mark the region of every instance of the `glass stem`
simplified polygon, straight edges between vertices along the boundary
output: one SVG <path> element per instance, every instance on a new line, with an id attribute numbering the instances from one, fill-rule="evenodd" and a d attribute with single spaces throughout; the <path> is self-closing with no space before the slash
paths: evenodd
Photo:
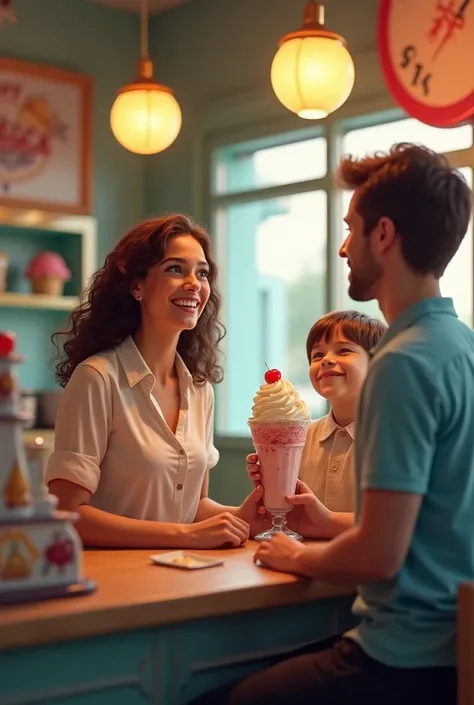
<path id="1" fill-rule="evenodd" d="M 274 514 L 272 520 L 272 525 L 275 532 L 281 532 L 285 531 L 287 523 L 286 517 L 286 513 L 279 514 Z"/>

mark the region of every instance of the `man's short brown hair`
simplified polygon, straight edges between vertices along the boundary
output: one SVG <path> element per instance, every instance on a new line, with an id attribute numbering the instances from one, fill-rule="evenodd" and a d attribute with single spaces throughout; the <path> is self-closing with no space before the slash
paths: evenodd
<path id="1" fill-rule="evenodd" d="M 451 167 L 445 157 L 434 152 L 425 147 L 409 143 L 394 144 L 387 154 L 380 153 L 360 159 L 349 156 L 342 159 L 336 175 L 337 181 L 343 188 L 356 190 L 355 211 L 363 218 L 367 236 L 383 216 L 393 221 L 400 239 L 402 254 L 410 268 L 420 274 L 431 274 L 438 278 L 442 276 L 448 264 L 458 249 L 466 233 L 472 212 L 472 193 L 461 173 Z"/>
<path id="2" fill-rule="evenodd" d="M 341 334 L 348 340 L 358 345 L 369 353 L 376 346 L 388 328 L 382 321 L 355 310 L 339 311 L 331 312 L 316 321 L 309 332 L 306 343 L 306 349 L 308 360 L 311 363 L 311 356 L 312 348 L 317 344 L 323 341 L 331 340 L 335 333 L 336 329 L 340 330 Z"/>

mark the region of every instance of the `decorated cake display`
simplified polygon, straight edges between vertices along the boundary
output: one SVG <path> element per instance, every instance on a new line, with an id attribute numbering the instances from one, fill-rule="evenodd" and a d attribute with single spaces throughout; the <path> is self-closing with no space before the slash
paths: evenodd
<path id="1" fill-rule="evenodd" d="M 49 494 L 44 483 L 44 474 L 48 451 L 43 445 L 41 437 L 24 447 L 21 428 L 27 419 L 19 413 L 19 383 L 14 370 L 24 359 L 15 353 L 15 337 L 12 333 L 0 333 L 0 576 L 0 604 L 91 593 L 95 588 L 95 584 L 82 578 L 82 543 L 72 524 L 77 518 L 76 513 L 56 511 L 57 498 Z"/>

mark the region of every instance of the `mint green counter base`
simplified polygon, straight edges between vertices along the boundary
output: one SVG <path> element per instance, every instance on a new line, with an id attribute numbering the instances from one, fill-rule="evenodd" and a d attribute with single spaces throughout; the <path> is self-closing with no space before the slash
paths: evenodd
<path id="1" fill-rule="evenodd" d="M 355 621 L 351 614 L 352 596 L 343 596 L 304 603 L 178 624 L 160 628 L 110 635 L 31 648 L 0 652 L 0 704 L 8 705 L 185 705 L 201 693 L 263 667 L 269 658 L 307 643 L 324 639 L 351 627 Z"/>

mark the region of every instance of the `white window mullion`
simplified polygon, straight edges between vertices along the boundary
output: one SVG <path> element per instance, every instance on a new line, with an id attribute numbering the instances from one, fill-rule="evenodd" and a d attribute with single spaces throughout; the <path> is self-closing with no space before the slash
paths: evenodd
<path id="1" fill-rule="evenodd" d="M 227 247 L 225 235 L 227 231 L 227 212 L 223 209 L 213 209 L 211 214 L 212 230 L 214 234 L 214 250 L 216 261 L 218 262 L 220 283 L 219 289 L 222 297 L 221 318 L 223 324 L 227 329 L 228 323 L 227 317 L 226 294 L 228 266 Z M 216 396 L 216 424 L 217 428 L 227 428 L 228 424 L 228 410 L 229 406 L 228 385 L 224 374 L 224 380 L 219 386 Z M 222 353 L 222 359 L 225 364 L 227 349 L 227 337 L 226 335 L 220 345 L 220 349 Z"/>
<path id="2" fill-rule="evenodd" d="M 341 243 L 341 233 L 343 218 L 341 192 L 334 184 L 333 175 L 342 156 L 342 134 L 336 123 L 329 123 L 326 130 L 328 174 L 330 179 L 328 191 L 327 206 L 327 310 L 335 310 L 342 307 L 341 283 L 342 279 L 343 263 L 339 255 L 339 251 Z"/>
<path id="3" fill-rule="evenodd" d="M 288 184 L 273 186 L 259 189 L 255 189 L 222 195 L 212 197 L 212 203 L 214 208 L 219 207 L 229 207 L 235 205 L 273 199 L 303 193 L 328 189 L 330 184 L 330 176 L 326 177 Z"/>

